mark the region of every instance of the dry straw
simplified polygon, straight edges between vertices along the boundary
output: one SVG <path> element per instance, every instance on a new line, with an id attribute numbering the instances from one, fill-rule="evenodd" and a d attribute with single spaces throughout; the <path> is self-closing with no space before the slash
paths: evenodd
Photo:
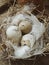
<path id="1" fill-rule="evenodd" d="M 43 14 L 44 13 L 37 10 L 40 14 L 37 15 L 37 18 L 39 18 L 39 20 L 42 20 L 45 25 L 46 29 L 45 33 L 43 35 L 36 43 L 36 46 L 33 48 L 34 50 L 32 50 L 30 51 L 30 55 L 28 57 L 25 58 L 29 58 L 33 56 L 35 56 L 36 57 L 38 55 L 44 54 L 45 55 L 46 53 L 43 52 L 49 51 L 49 44 L 48 41 L 46 40 L 49 39 L 48 34 L 46 33 L 48 29 L 48 26 L 49 26 L 48 21 L 49 21 L 49 17 L 46 16 Z M 0 43 L 3 43 L 0 45 L 1 46 L 1 49 L 4 53 L 1 53 L 2 55 L 4 55 L 4 56 L 1 57 L 5 59 L 6 58 L 6 59 L 9 59 L 9 65 L 11 65 L 10 58 L 12 58 L 14 60 L 18 58 L 15 58 L 16 57 L 10 56 L 10 54 L 9 54 L 9 50 L 7 50 L 7 51 L 5 50 L 6 48 L 4 48 L 4 45 L 6 46 L 5 44 L 10 42 L 6 42 L 7 41 L 7 38 L 5 32 L 7 27 L 10 26 L 10 24 L 11 22 L 8 21 L 11 20 L 11 17 L 9 17 L 9 14 L 10 14 L 10 16 L 12 16 L 13 15 L 13 12 L 15 14 L 15 11 L 12 11 L 12 13 L 10 12 L 10 10 L 13 10 L 13 8 L 11 6 L 10 9 L 8 10 L 7 14 L 5 13 L 6 14 L 4 19 L 4 14 L 3 14 L 3 19 L 1 19 L 2 22 L 0 22 L 0 36 L 2 40 L 1 41 Z M 5 3 L 9 2 L 7 0 L 0 0 L 0 6 L 4 5 Z M 36 10 L 36 7 L 34 7 L 34 9 L 32 10 L 32 13 L 33 11 Z M 45 35 L 47 39 L 45 39 Z M 7 53 L 4 55 L 5 52 Z M 8 16 L 7 18 L 6 15 Z M 35 53 L 33 54 L 33 52 Z M 37 44 L 37 43 L 39 43 Z M 6 56 L 4 57 L 4 56 Z M 28 60 L 30 60 L 28 59 Z M 15 8 L 15 7 L 14 8 Z M 12 14 L 12 15 L 11 14 Z M 46 42 L 47 41 L 47 42 Z M 8 49 L 8 48 L 7 48 Z M 24 59 L 24 58 L 23 58 Z M 32 59 L 31 59 L 32 60 Z M 4 64 L 3 65 L 4 65 Z"/>

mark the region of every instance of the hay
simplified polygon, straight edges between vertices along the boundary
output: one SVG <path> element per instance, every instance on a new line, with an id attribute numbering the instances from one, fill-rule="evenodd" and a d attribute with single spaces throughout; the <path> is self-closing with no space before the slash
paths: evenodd
<path id="1" fill-rule="evenodd" d="M 0 7 L 6 4 L 7 2 L 8 4 L 10 0 L 0 0 Z"/>
<path id="2" fill-rule="evenodd" d="M 46 30 L 43 36 L 38 41 L 37 43 L 40 43 L 40 45 L 35 46 L 35 48 L 38 47 L 39 50 L 38 50 L 39 51 L 38 54 L 36 54 L 37 50 L 34 55 L 32 55 L 34 53 L 31 51 L 31 55 L 29 57 L 30 58 L 31 56 L 35 56 L 36 57 L 37 55 L 41 55 L 41 54 L 47 54 L 43 52 L 49 51 L 49 33 L 48 32 L 49 32 L 49 23 L 48 22 L 49 21 L 49 17 L 47 17 L 48 16 L 43 14 L 43 12 L 40 12 L 40 14 L 36 15 L 38 19 L 38 18 L 44 21 L 43 22 L 45 25 L 46 26 Z M 12 6 L 9 8 L 8 12 L 6 12 L 3 15 L 0 16 L 0 33 L 1 34 L 0 37 L 1 37 L 1 42 L 0 42 L 1 44 L 0 44 L 1 48 L 2 48 L 2 44 L 5 44 L 7 40 L 5 33 L 2 33 L 5 32 L 6 28 L 11 23 L 9 22 L 9 16 L 12 16 L 15 15 L 15 14 L 17 11 L 21 11 L 18 8 L 16 9 L 16 7 L 17 5 L 13 8 Z M 13 60 L 16 60 L 17 59 L 12 57 L 11 58 L 7 58 L 10 55 L 7 53 L 7 55 L 5 53 L 6 59 L 9 59 L 8 61 L 9 61 L 9 65 L 11 65 L 10 59 L 13 58 Z M 34 10 L 36 10 L 36 8 L 32 10 L 32 14 Z M 1 65 L 4 65 L 4 64 L 1 63 Z M 8 64 L 5 63 L 5 65 L 8 65 Z M 6 23 L 7 20 L 8 22 Z M 2 60 L 1 62 L 3 62 Z M 4 48 L 2 49 L 3 50 Z M 21 7 L 20 8 L 21 9 Z M 3 57 L 5 59 L 5 58 Z M 28 59 L 28 60 L 30 60 Z M 17 10 L 18 9 L 18 10 Z M 13 11 L 14 10 L 14 11 Z M 11 19 L 11 18 L 10 18 Z M 32 59 L 31 59 L 32 60 Z M 7 62 L 8 63 L 8 62 Z"/>

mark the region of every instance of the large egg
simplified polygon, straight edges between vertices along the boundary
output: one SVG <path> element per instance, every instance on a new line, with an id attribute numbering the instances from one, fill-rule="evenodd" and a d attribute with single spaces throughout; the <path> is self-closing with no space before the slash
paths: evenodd
<path id="1" fill-rule="evenodd" d="M 26 34 L 30 32 L 32 28 L 32 25 L 30 21 L 25 20 L 23 21 L 19 24 L 19 27 L 22 32 L 22 33 Z"/>
<path id="2" fill-rule="evenodd" d="M 18 26 L 11 26 L 7 28 L 6 33 L 8 39 L 13 41 L 14 42 L 19 43 L 22 35 L 20 30 Z"/>
<path id="3" fill-rule="evenodd" d="M 21 41 L 21 45 L 24 46 L 28 46 L 32 48 L 35 42 L 35 38 L 34 35 L 28 34 L 27 34 L 23 36 Z"/>

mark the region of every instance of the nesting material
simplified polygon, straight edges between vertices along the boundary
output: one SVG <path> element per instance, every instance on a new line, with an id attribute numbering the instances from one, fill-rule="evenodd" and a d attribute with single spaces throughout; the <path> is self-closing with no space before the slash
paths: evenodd
<path id="1" fill-rule="evenodd" d="M 35 36 L 37 41 L 41 36 L 42 36 L 45 31 L 45 25 L 43 23 L 39 22 L 39 21 L 35 16 L 31 14 L 31 19 L 33 22 L 33 27 L 31 32 L 29 33 L 33 33 Z"/>
<path id="2" fill-rule="evenodd" d="M 27 46 L 23 46 L 21 47 L 17 47 L 19 48 L 15 49 L 14 54 L 15 57 L 20 59 L 21 58 L 26 58 L 27 57 L 29 52 L 30 52 L 30 48 Z"/>
<path id="3" fill-rule="evenodd" d="M 0 0 L 0 7 L 6 4 L 7 2 L 8 4 L 10 0 Z"/>
<path id="4" fill-rule="evenodd" d="M 27 12 L 27 13 L 24 13 L 24 12 L 19 12 L 18 14 L 15 15 L 13 21 L 11 23 L 13 26 L 11 26 L 7 28 L 6 34 L 8 39 L 9 38 L 10 41 L 12 39 L 13 41 L 19 44 L 20 42 L 21 46 L 17 46 L 17 45 L 16 46 L 12 43 L 12 45 L 11 45 L 13 48 L 14 49 L 14 56 L 15 58 L 26 58 L 34 55 L 33 55 L 40 54 L 40 53 L 43 53 L 43 51 L 41 51 L 41 47 L 39 47 L 40 46 L 40 43 L 39 42 L 38 43 L 36 43 L 40 37 L 43 35 L 43 33 L 45 32 L 45 27 L 44 24 L 40 22 L 36 17 L 37 17 L 32 14 L 33 13 Z M 22 36 L 21 33 L 25 33 L 25 35 Z M 28 53 L 26 52 L 28 48 L 29 49 Z M 30 14 L 30 15 L 27 15 Z M 14 26 L 14 25 L 16 25 Z M 22 39 L 20 40 L 20 39 Z M 40 48 L 38 49 L 38 48 Z M 41 52 L 40 52 L 41 51 Z M 31 54 L 32 53 L 32 54 Z"/>
<path id="5" fill-rule="evenodd" d="M 7 39 L 6 39 L 5 43 L 9 43 L 10 40 L 10 44 L 9 45 L 14 49 L 13 56 L 11 55 L 12 57 L 14 57 L 14 58 L 19 58 L 20 59 L 21 58 L 21 59 L 27 58 L 33 56 L 33 55 L 37 55 L 43 53 L 45 50 L 44 51 L 42 50 L 44 46 L 42 44 L 41 42 L 39 42 L 39 39 L 41 39 L 41 37 L 45 31 L 45 25 L 38 20 L 37 17 L 30 12 L 25 10 L 25 11 L 22 10 L 21 12 L 17 13 L 15 16 L 11 16 L 12 20 L 11 19 L 9 21 L 11 21 L 11 22 L 9 22 L 10 23 L 10 26 L 8 26 L 8 28 L 6 28 L 5 32 L 7 37 L 6 37 Z M 9 25 L 7 24 L 8 23 L 8 21 L 6 22 L 7 25 Z M 25 33 L 22 35 L 22 33 Z M 7 40 L 8 42 L 6 42 Z M 19 43 L 21 44 L 19 45 Z M 8 45 L 7 46 L 8 47 Z M 26 8 L 25 8 L 26 9 Z M 28 10 L 28 9 L 27 10 Z M 7 19 L 8 20 L 8 19 Z M 18 44 L 18 45 L 17 44 Z"/>
<path id="6" fill-rule="evenodd" d="M 22 11 L 27 12 L 27 11 L 31 11 L 31 7 L 30 9 L 29 5 L 24 5 L 24 8 L 23 6 Z"/>
<path id="7" fill-rule="evenodd" d="M 25 19 L 26 18 L 22 15 L 24 14 L 19 13 L 21 14 L 16 14 L 16 15 L 13 19 L 11 24 L 15 25 L 19 25 L 21 21 Z"/>

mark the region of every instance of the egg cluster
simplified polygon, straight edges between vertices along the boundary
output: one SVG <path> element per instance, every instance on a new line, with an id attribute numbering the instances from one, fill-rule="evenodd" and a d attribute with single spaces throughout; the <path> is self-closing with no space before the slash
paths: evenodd
<path id="1" fill-rule="evenodd" d="M 14 18 L 11 23 L 12 25 L 8 27 L 6 31 L 6 35 L 8 39 L 8 41 L 9 39 L 11 43 L 12 42 L 11 46 L 13 47 L 15 51 L 14 52 L 14 56 L 15 54 L 16 58 L 22 58 L 23 57 L 24 58 L 28 56 L 30 49 L 32 49 L 35 44 L 35 43 L 42 35 L 45 31 L 45 27 L 43 23 L 39 22 L 39 21 L 33 14 L 29 13 L 31 15 L 29 15 L 25 13 L 20 13 L 18 14 L 14 17 Z"/>

